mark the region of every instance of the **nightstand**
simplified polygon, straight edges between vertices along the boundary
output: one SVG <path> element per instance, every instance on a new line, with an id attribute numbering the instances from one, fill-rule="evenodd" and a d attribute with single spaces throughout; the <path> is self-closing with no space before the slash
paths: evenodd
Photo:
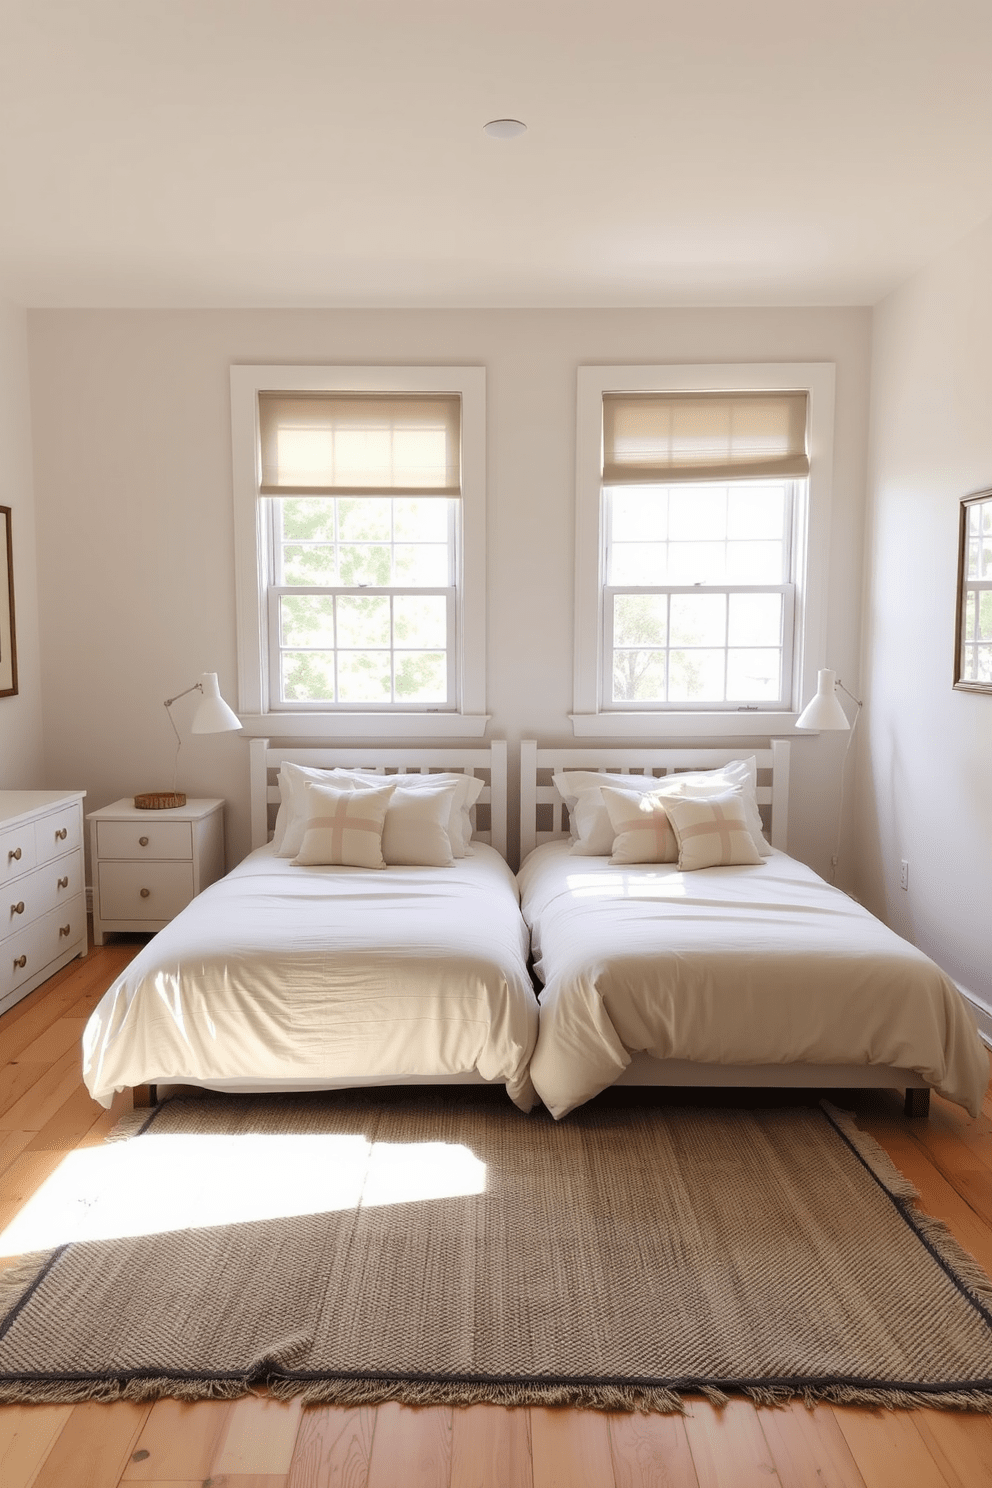
<path id="1" fill-rule="evenodd" d="M 87 815 L 90 826 L 94 942 L 100 945 L 107 931 L 160 931 L 200 892 L 224 873 L 223 799 L 191 799 L 182 807 L 159 810 L 136 809 L 129 797 Z"/>
<path id="2" fill-rule="evenodd" d="M 0 1012 L 5 1011 L 76 956 L 87 954 L 82 845 L 84 791 L 0 790 L 0 957 Z"/>

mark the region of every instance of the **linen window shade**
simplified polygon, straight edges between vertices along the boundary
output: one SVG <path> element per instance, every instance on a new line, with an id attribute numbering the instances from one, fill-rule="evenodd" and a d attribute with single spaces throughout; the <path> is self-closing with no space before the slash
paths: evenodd
<path id="1" fill-rule="evenodd" d="M 260 494 L 272 496 L 360 494 L 364 495 L 456 497 L 460 495 L 460 396 L 258 392 L 261 467 Z"/>
<path id="2" fill-rule="evenodd" d="M 809 474 L 806 434 L 808 394 L 804 391 L 786 392 L 640 394 L 603 393 L 603 481 L 604 485 L 668 483 L 682 481 L 800 477 Z"/>

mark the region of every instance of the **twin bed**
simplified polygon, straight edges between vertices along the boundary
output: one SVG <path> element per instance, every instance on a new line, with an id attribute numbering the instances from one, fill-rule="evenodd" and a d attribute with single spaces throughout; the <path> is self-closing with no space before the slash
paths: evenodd
<path id="1" fill-rule="evenodd" d="M 506 745 L 464 750 L 275 749 L 258 739 L 251 746 L 253 852 L 223 880 L 209 888 L 142 949 L 95 1009 L 84 1036 L 84 1078 L 94 1098 L 108 1105 L 118 1089 L 188 1085 L 245 1092 L 409 1083 L 498 1082 L 524 1112 L 540 1098 L 558 1118 L 612 1084 L 857 1087 L 888 1086 L 907 1090 L 907 1109 L 923 1114 L 931 1086 L 976 1114 L 988 1083 L 988 1059 L 964 1000 L 935 964 L 786 853 L 789 743 L 756 752 L 750 785 L 733 750 L 540 750 L 529 740 L 521 745 L 521 872 L 516 882 L 506 865 Z M 273 812 L 287 793 L 288 765 L 313 784 L 343 778 L 313 774 L 357 767 L 432 793 L 434 779 L 473 781 L 470 854 L 428 866 L 395 862 L 384 870 L 299 863 L 281 853 L 284 805 L 271 842 Z M 670 787 L 673 796 L 709 799 L 729 781 L 753 814 L 739 833 L 761 842 L 746 863 L 686 871 L 671 861 L 612 863 L 595 836 L 610 811 Z M 589 836 L 581 813 L 591 801 L 599 815 Z M 528 952 L 540 987 L 540 1005 L 530 975 Z M 588 771 L 609 782 L 605 797 Z"/>

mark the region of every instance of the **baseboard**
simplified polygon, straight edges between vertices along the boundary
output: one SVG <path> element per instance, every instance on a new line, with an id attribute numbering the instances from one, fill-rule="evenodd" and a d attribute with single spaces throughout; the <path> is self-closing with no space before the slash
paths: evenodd
<path id="1" fill-rule="evenodd" d="M 992 1049 L 992 1010 L 974 994 L 960 984 L 956 984 L 959 990 L 971 1009 L 976 1021 L 979 1033 L 986 1045 Z"/>

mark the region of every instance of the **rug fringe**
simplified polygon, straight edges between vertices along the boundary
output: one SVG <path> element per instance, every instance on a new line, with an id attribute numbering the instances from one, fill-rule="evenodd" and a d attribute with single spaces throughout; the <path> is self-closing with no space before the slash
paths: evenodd
<path id="1" fill-rule="evenodd" d="M 15 1307 L 49 1262 L 54 1252 L 49 1251 L 24 1254 L 0 1273 L 0 1324 L 4 1320 L 11 1309 Z"/>
<path id="2" fill-rule="evenodd" d="M 148 1121 L 152 1113 L 149 1109 L 138 1107 L 124 1113 L 104 1138 L 105 1144 L 127 1141 L 137 1136 Z"/>
<path id="3" fill-rule="evenodd" d="M 823 1100 L 819 1104 L 831 1121 L 847 1140 L 890 1194 L 897 1199 L 910 1200 L 920 1200 L 920 1194 L 916 1187 L 898 1168 L 888 1154 L 872 1136 L 858 1127 L 854 1115 Z"/>

